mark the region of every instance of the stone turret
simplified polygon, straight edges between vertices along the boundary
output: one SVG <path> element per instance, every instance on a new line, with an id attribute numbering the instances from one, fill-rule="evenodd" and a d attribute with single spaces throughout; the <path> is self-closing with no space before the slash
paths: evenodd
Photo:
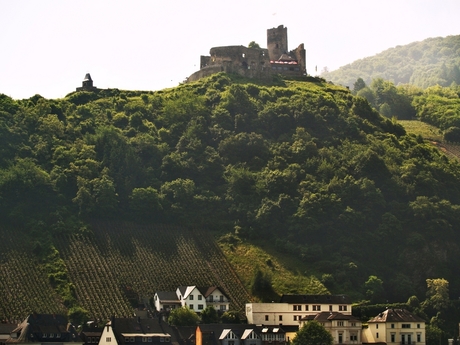
<path id="1" fill-rule="evenodd" d="M 86 74 L 82 83 L 82 87 L 80 87 L 76 88 L 76 91 L 96 91 L 97 89 L 97 88 L 93 86 L 93 81 L 91 77 L 90 73 L 86 73 Z"/>

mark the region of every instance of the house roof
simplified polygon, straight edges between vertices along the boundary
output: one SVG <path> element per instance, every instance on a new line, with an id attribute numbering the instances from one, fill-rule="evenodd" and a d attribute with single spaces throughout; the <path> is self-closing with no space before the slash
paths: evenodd
<path id="1" fill-rule="evenodd" d="M 66 317 L 62 315 L 48 314 L 37 314 L 35 313 L 30 315 L 20 324 L 10 332 L 19 334 L 17 338 L 10 338 L 5 342 L 9 343 L 38 342 L 39 343 L 44 334 L 59 334 L 59 338 L 52 338 L 57 342 L 77 342 L 81 341 L 74 327 L 68 322 Z M 45 340 L 48 342 L 52 341 L 49 337 Z"/>
<path id="2" fill-rule="evenodd" d="M 283 303 L 287 303 L 292 304 L 296 303 L 301 304 L 351 304 L 351 300 L 348 296 L 344 295 L 282 295 L 280 302 Z"/>
<path id="3" fill-rule="evenodd" d="M 178 289 L 183 299 L 187 298 L 192 291 L 196 288 L 205 298 L 212 294 L 215 290 L 219 290 L 221 293 L 225 295 L 224 291 L 223 291 L 220 287 L 216 286 L 198 287 L 196 286 L 179 286 Z"/>
<path id="4" fill-rule="evenodd" d="M 113 330 L 116 335 L 127 335 L 134 336 L 137 334 L 152 334 L 154 333 L 169 334 L 170 336 L 171 330 L 167 323 L 163 322 L 159 322 L 157 318 L 139 318 L 113 318 L 111 321 L 111 325 Z"/>
<path id="5" fill-rule="evenodd" d="M 356 317 L 352 315 L 345 315 L 341 313 L 337 312 L 328 312 L 324 311 L 314 315 L 308 315 L 300 320 L 304 321 L 315 320 L 320 322 L 336 320 L 344 320 L 355 321 L 359 321 L 359 318 Z"/>
<path id="6" fill-rule="evenodd" d="M 82 81 L 92 81 L 90 74 L 91 73 L 87 73 L 85 76 L 84 80 Z"/>
<path id="7" fill-rule="evenodd" d="M 176 292 L 170 291 L 160 291 L 155 293 L 160 301 L 161 302 L 169 301 L 171 302 L 175 302 L 179 303 L 179 301 Z"/>
<path id="8" fill-rule="evenodd" d="M 388 309 L 368 321 L 370 323 L 376 323 L 381 322 L 379 323 L 392 322 L 425 322 L 424 319 L 416 315 L 405 309 Z"/>

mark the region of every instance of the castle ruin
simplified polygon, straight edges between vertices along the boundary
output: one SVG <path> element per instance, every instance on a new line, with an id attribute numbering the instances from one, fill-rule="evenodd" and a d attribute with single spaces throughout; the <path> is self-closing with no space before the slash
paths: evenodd
<path id="1" fill-rule="evenodd" d="M 254 78 L 264 80 L 270 79 L 272 75 L 279 74 L 289 76 L 301 76 L 306 75 L 306 54 L 303 43 L 298 46 L 295 50 L 288 51 L 287 27 L 281 25 L 276 28 L 267 29 L 267 48 L 250 48 L 242 46 L 230 46 L 216 47 L 210 48 L 210 56 L 201 56 L 200 61 L 200 69 L 187 78 L 187 82 L 195 81 L 199 79 L 215 73 L 222 72 L 238 74 L 248 78 Z"/>

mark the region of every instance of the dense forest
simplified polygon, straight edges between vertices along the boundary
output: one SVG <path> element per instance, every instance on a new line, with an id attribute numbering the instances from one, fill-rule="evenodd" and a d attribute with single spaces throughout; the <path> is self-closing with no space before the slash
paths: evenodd
<path id="1" fill-rule="evenodd" d="M 452 109 L 437 126 L 446 130 L 458 126 L 458 87 L 405 90 L 381 79 L 369 86 L 362 80 L 353 91 L 313 78 L 300 81 L 276 79 L 271 84 L 261 84 L 219 73 L 200 81 L 156 92 L 109 90 L 73 92 L 62 99 L 49 100 L 37 95 L 29 99 L 15 100 L 0 94 L 0 136 L 2 140 L 0 159 L 0 221 L 6 232 L 23 234 L 33 254 L 48 263 L 59 264 L 58 238 L 64 234 L 88 234 L 96 221 L 127 221 L 154 224 L 174 224 L 189 228 L 209 229 L 219 236 L 255 243 L 269 239 L 273 249 L 281 256 L 292 256 L 312 269 L 330 293 L 347 293 L 356 301 L 367 300 L 371 303 L 403 302 L 414 296 L 424 300 L 427 289 L 427 279 L 441 278 L 447 282 L 452 299 L 460 294 L 459 262 L 460 246 L 460 163 L 448 158 L 419 136 L 408 135 L 396 119 L 380 115 L 376 108 L 385 103 L 396 112 L 409 111 L 432 123 L 440 121 L 436 112 L 446 106 Z M 48 275 L 62 295 L 72 288 L 68 278 L 52 272 Z M 373 103 L 355 94 L 366 88 L 377 96 Z M 383 102 L 383 95 L 395 95 Z"/>
<path id="2" fill-rule="evenodd" d="M 449 86 L 453 84 L 460 85 L 460 35 L 443 37 L 431 38 L 419 42 L 415 42 L 402 46 L 398 46 L 386 50 L 374 56 L 358 60 L 350 64 L 341 67 L 334 71 L 321 73 L 322 77 L 335 83 L 351 87 L 358 78 L 362 78 L 369 85 L 373 79 L 381 78 L 392 82 L 396 85 L 405 84 L 411 84 L 421 88 L 425 88 L 436 85 L 445 86 Z"/>

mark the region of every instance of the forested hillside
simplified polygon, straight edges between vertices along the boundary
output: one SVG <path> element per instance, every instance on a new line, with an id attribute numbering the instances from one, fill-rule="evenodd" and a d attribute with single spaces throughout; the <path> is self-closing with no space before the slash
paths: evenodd
<path id="1" fill-rule="evenodd" d="M 373 79 L 380 78 L 393 82 L 396 85 L 409 83 L 421 88 L 425 88 L 436 85 L 445 86 L 449 86 L 453 83 L 460 85 L 460 35 L 443 37 L 431 38 L 418 42 L 414 42 L 409 44 L 388 49 L 374 56 L 361 59 L 344 66 L 334 71 L 322 73 L 322 77 L 335 83 L 351 87 L 358 78 L 362 78 L 369 85 Z"/>
<path id="2" fill-rule="evenodd" d="M 456 160 L 450 160 L 420 137 L 407 135 L 397 121 L 380 116 L 363 97 L 356 97 L 346 88 L 329 84 L 320 79 L 297 81 L 277 80 L 267 86 L 219 74 L 200 81 L 157 92 L 108 90 L 72 93 L 62 99 L 48 100 L 38 96 L 23 100 L 14 100 L 4 95 L 0 95 L 0 135 L 2 142 L 0 160 L 0 218 L 6 237 L 20 238 L 29 249 L 30 259 L 40 264 L 56 294 L 58 305 L 90 308 L 81 300 L 79 274 L 70 263 L 77 251 L 69 251 L 66 237 L 88 242 L 97 231 L 93 224 L 130 221 L 138 224 L 177 225 L 187 228 L 211 230 L 226 251 L 244 254 L 241 245 L 265 244 L 273 258 L 263 261 L 258 268 L 270 278 L 277 274 L 275 257 L 289 258 L 308 268 L 295 274 L 316 276 L 331 293 L 347 293 L 356 301 L 366 299 L 372 303 L 406 301 L 411 295 L 426 296 L 426 278 L 444 278 L 449 282 L 451 297 L 460 295 L 459 261 L 460 165 Z M 118 248 L 128 258 L 134 251 L 107 242 L 97 249 Z M 114 236 L 129 236 L 130 228 L 109 227 Z M 152 226 L 150 242 L 159 240 L 161 233 Z M 274 293 L 283 294 L 283 284 L 278 284 Z M 101 261 L 101 269 L 112 263 Z M 210 236 L 202 241 L 214 242 Z"/>

